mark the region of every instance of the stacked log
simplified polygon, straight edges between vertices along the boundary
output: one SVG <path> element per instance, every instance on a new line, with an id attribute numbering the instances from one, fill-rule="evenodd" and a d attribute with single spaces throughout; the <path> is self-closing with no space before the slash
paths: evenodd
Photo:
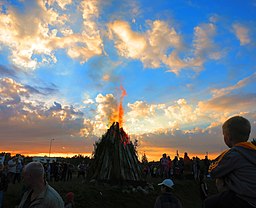
<path id="1" fill-rule="evenodd" d="M 95 150 L 93 159 L 88 171 L 88 176 L 90 180 L 94 179 L 98 181 L 104 181 L 112 183 L 118 183 L 124 181 L 141 181 L 141 170 L 136 151 L 129 137 L 122 128 L 119 128 L 119 123 L 115 121 L 112 125 L 102 137 L 99 142 L 95 143 Z"/>

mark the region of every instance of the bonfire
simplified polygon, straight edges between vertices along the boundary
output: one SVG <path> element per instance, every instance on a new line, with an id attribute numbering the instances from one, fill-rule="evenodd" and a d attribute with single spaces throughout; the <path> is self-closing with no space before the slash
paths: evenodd
<path id="1" fill-rule="evenodd" d="M 119 128 L 119 122 L 114 122 L 111 127 L 107 130 L 106 134 L 102 136 L 102 138 L 99 142 L 95 144 L 95 149 L 93 161 L 90 167 L 88 175 L 90 179 L 95 179 L 99 181 L 104 181 L 108 182 L 113 183 L 124 181 L 141 181 L 141 170 L 137 156 L 134 146 L 129 137 L 122 128 Z"/>
<path id="2" fill-rule="evenodd" d="M 98 181 L 103 181 L 112 183 L 116 183 L 128 181 L 132 182 L 141 181 L 141 170 L 139 162 L 135 148 L 128 135 L 122 128 L 123 119 L 123 115 L 122 100 L 126 93 L 122 87 L 122 96 L 118 107 L 119 115 L 117 119 L 118 123 L 114 121 L 110 127 L 107 131 L 98 142 L 95 143 L 94 156 L 88 172 L 88 176 L 89 180 L 94 179 Z"/>

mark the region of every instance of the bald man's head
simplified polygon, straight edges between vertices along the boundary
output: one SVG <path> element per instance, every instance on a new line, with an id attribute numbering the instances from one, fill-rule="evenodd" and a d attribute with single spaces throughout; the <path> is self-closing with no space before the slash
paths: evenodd
<path id="1" fill-rule="evenodd" d="M 44 169 L 43 165 L 39 162 L 32 162 L 28 163 L 25 167 L 25 171 L 30 174 L 37 176 L 44 176 Z"/>

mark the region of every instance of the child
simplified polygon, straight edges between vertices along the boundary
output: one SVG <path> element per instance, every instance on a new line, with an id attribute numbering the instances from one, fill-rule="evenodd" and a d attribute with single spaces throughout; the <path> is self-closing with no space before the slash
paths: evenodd
<path id="1" fill-rule="evenodd" d="M 256 172 L 256 148 L 255 144 L 251 142 L 246 142 L 249 138 L 251 127 L 250 122 L 246 119 L 240 116 L 236 116 L 229 119 L 224 123 L 222 127 L 224 138 L 225 143 L 230 149 L 225 151 L 221 155 L 217 157 L 215 161 L 210 165 L 209 170 L 211 177 L 215 178 L 217 187 L 220 192 L 217 194 L 210 197 L 205 200 L 205 208 L 217 207 L 219 208 L 226 207 L 239 208 L 243 207 L 250 208 L 256 207 L 256 182 L 255 178 Z"/>
<path id="2" fill-rule="evenodd" d="M 74 199 L 74 193 L 72 192 L 68 192 L 66 195 L 66 199 L 65 208 L 75 208 Z"/>
<path id="3" fill-rule="evenodd" d="M 170 179 L 165 179 L 163 182 L 158 184 L 160 187 L 161 185 L 161 195 L 158 196 L 155 202 L 154 208 L 162 208 L 169 207 L 178 208 L 182 208 L 182 205 L 180 201 L 177 197 L 172 194 L 172 190 L 174 185 L 173 181 Z"/>

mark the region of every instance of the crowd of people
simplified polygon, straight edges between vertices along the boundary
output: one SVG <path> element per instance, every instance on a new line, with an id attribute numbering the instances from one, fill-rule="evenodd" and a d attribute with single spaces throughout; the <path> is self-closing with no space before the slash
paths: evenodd
<path id="1" fill-rule="evenodd" d="M 227 120 L 222 127 L 225 143 L 229 148 L 220 155 L 214 161 L 209 161 L 207 154 L 203 160 L 196 157 L 190 159 L 186 151 L 183 158 L 177 156 L 172 160 L 165 152 L 159 162 L 142 164 L 142 172 L 145 179 L 148 177 L 158 177 L 164 179 L 162 183 L 158 184 L 161 188 L 161 194 L 157 198 L 155 204 L 155 208 L 173 207 L 178 208 L 182 208 L 182 200 L 178 199 L 172 192 L 174 185 L 173 180 L 177 178 L 183 178 L 191 176 L 195 181 L 199 182 L 201 189 L 201 197 L 203 201 L 203 207 L 208 208 L 217 207 L 221 208 L 230 207 L 236 208 L 237 207 L 256 208 L 256 182 L 255 178 L 256 170 L 256 141 L 248 142 L 251 129 L 250 121 L 240 116 L 236 116 Z M 2 208 L 3 204 L 4 193 L 8 188 L 8 184 L 20 183 L 22 177 L 25 187 L 18 208 L 26 208 L 33 207 L 38 208 L 42 207 L 57 208 L 74 208 L 74 193 L 70 192 L 66 194 L 65 203 L 57 191 L 49 185 L 47 181 L 67 181 L 72 180 L 74 171 L 78 172 L 76 177 L 81 178 L 83 183 L 86 179 L 86 173 L 89 165 L 83 161 L 77 167 L 73 164 L 64 162 L 50 162 L 43 164 L 39 162 L 30 162 L 24 166 L 23 159 L 19 156 L 14 156 L 4 163 L 0 163 L 0 208 Z M 209 177 L 216 179 L 216 183 L 219 193 L 208 197 L 207 188 L 204 178 Z"/>
<path id="2" fill-rule="evenodd" d="M 208 168 L 209 170 L 210 163 L 210 159 L 209 161 L 207 154 L 203 160 L 201 160 L 197 157 L 192 157 L 194 158 L 190 159 L 187 152 L 184 152 L 184 157 L 180 157 L 176 156 L 172 160 L 165 152 L 162 156 L 162 157 L 159 162 L 145 163 L 143 165 L 143 176 L 146 180 L 147 177 L 151 177 L 172 178 L 180 178 L 178 179 L 187 178 L 191 178 L 191 175 L 195 180 L 199 181 L 200 180 L 200 176 L 201 174 L 209 177 Z"/>
<path id="3" fill-rule="evenodd" d="M 62 181 L 68 181 L 72 180 L 74 173 L 77 173 L 77 178 L 82 178 L 82 182 L 84 182 L 86 178 L 86 173 L 88 165 L 83 161 L 76 166 L 72 164 L 64 162 L 59 162 L 53 161 L 53 163 L 48 162 L 46 163 L 34 162 L 30 162 L 25 165 L 22 157 L 17 155 L 12 157 L 4 163 L 0 163 L 0 208 L 4 207 L 3 206 L 4 194 L 7 190 L 10 183 L 13 184 L 21 182 L 21 178 L 23 178 L 24 187 L 23 194 L 20 204 L 17 208 L 37 207 L 62 208 L 60 207 L 70 208 L 74 208 L 74 193 L 72 192 L 67 193 L 65 197 L 65 203 L 56 191 L 49 185 L 47 181 L 53 182 Z"/>

